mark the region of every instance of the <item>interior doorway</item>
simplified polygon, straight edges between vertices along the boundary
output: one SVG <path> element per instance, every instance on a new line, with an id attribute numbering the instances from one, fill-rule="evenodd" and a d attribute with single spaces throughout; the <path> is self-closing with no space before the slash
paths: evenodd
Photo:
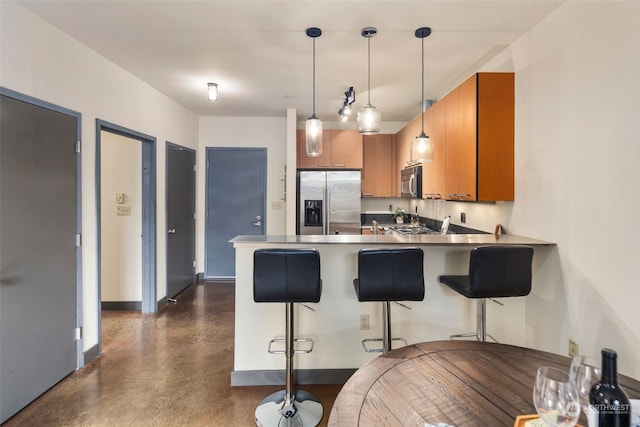
<path id="1" fill-rule="evenodd" d="M 96 194 L 98 233 L 98 314 L 101 308 L 102 276 L 103 267 L 101 263 L 102 255 L 102 213 L 103 193 L 101 177 L 102 159 L 102 146 L 109 141 L 103 141 L 104 132 L 133 140 L 140 144 L 140 157 L 141 167 L 139 171 L 140 175 L 137 179 L 140 183 L 140 193 L 139 208 L 141 217 L 139 250 L 140 254 L 141 313 L 155 313 L 158 307 L 156 295 L 156 158 L 156 138 L 98 119 L 96 123 Z M 126 212 L 126 193 L 123 205 Z M 114 199 L 119 196 L 112 193 Z M 102 341 L 100 335 L 99 346 Z"/>
<path id="2" fill-rule="evenodd" d="M 142 311 L 142 216 L 141 211 L 142 181 L 142 143 L 137 139 L 103 130 L 101 134 L 101 176 L 100 180 L 101 198 L 100 226 L 101 230 L 100 253 L 101 277 L 101 309 L 129 310 Z"/>

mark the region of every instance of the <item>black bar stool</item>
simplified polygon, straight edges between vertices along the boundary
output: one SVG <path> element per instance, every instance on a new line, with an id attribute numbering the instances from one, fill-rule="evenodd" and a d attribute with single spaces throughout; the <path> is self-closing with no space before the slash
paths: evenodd
<path id="1" fill-rule="evenodd" d="M 258 426 L 316 426 L 322 418 L 323 408 L 318 398 L 310 393 L 301 390 L 293 391 L 293 353 L 310 353 L 313 348 L 313 340 L 309 338 L 294 339 L 294 316 L 293 303 L 316 303 L 320 300 L 322 288 L 320 276 L 320 259 L 318 251 L 314 249 L 259 249 L 254 252 L 254 262 L 253 281 L 254 301 L 260 303 L 286 303 L 286 320 L 285 351 L 272 351 L 272 344 L 283 339 L 270 340 L 268 352 L 274 354 L 286 354 L 286 368 L 285 389 L 268 395 L 256 408 L 255 419 Z M 310 349 L 294 350 L 294 342 L 311 342 Z"/>
<path id="2" fill-rule="evenodd" d="M 391 331 L 391 321 L 390 302 L 395 302 L 404 307 L 410 309 L 407 305 L 398 303 L 398 301 L 423 301 L 425 293 L 423 267 L 423 250 L 418 248 L 404 248 L 400 249 L 363 249 L 358 252 L 358 276 L 353 282 L 357 297 L 360 302 L 369 302 L 373 301 L 382 302 L 383 338 L 373 338 L 361 340 L 364 350 L 368 352 L 386 352 L 391 351 L 391 345 L 393 340 L 407 341 L 401 338 L 392 338 Z M 382 348 L 368 348 L 366 342 L 382 341 Z"/>
<path id="3" fill-rule="evenodd" d="M 439 276 L 439 281 L 460 294 L 468 298 L 477 299 L 476 328 L 476 333 L 451 335 L 450 338 L 469 337 L 475 337 L 479 341 L 486 341 L 487 336 L 496 342 L 493 337 L 486 332 L 486 297 L 497 303 L 503 305 L 492 298 L 527 296 L 531 292 L 533 247 L 524 246 L 485 246 L 472 249 L 470 256 L 469 269 L 469 275 L 445 275 Z"/>

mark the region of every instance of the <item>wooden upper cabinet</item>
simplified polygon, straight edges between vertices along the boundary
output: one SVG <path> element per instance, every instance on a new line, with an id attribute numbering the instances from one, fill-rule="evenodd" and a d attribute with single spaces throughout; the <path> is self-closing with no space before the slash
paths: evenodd
<path id="1" fill-rule="evenodd" d="M 514 199 L 514 73 L 479 73 L 472 76 L 451 92 L 443 99 L 446 107 L 446 142 L 445 187 L 446 198 L 450 200 L 491 201 Z"/>
<path id="2" fill-rule="evenodd" d="M 297 153 L 298 169 L 361 169 L 363 166 L 363 153 L 362 136 L 358 131 L 352 130 L 323 130 L 323 146 L 322 155 L 317 157 L 310 157 L 306 155 L 305 144 L 305 130 L 297 130 Z"/>
<path id="3" fill-rule="evenodd" d="M 411 121 L 395 135 L 394 148 L 393 177 L 393 192 L 392 197 L 401 197 L 401 192 L 400 174 L 410 160 L 411 141 L 420 133 L 421 120 L 419 115 Z"/>
<path id="4" fill-rule="evenodd" d="M 331 130 L 332 161 L 331 168 L 340 168 L 361 169 L 363 166 L 363 135 L 356 130 Z"/>
<path id="5" fill-rule="evenodd" d="M 432 105 L 424 114 L 424 128 L 425 132 L 429 137 L 433 145 L 433 160 L 422 164 L 423 170 L 422 186 L 423 198 L 444 198 L 445 188 L 445 162 L 446 132 L 446 105 L 442 100 Z"/>
<path id="6" fill-rule="evenodd" d="M 302 169 L 309 168 L 320 168 L 325 169 L 330 167 L 331 163 L 331 157 L 332 153 L 331 148 L 331 133 L 327 131 L 323 131 L 322 155 L 315 157 L 307 156 L 305 145 L 306 145 L 305 130 L 297 130 L 297 152 L 298 168 Z"/>
<path id="7" fill-rule="evenodd" d="M 362 171 L 362 197 L 393 197 L 393 175 L 394 171 L 393 164 L 393 135 L 387 134 L 376 134 L 374 135 L 365 135 L 363 139 L 363 145 L 364 163 Z"/>

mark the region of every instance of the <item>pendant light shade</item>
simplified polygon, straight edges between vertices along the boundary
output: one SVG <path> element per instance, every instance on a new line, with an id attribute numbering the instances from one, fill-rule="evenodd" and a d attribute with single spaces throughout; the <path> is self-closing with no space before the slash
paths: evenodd
<path id="1" fill-rule="evenodd" d="M 306 155 L 312 157 L 317 157 L 322 155 L 322 122 L 316 117 L 315 110 L 315 39 L 322 34 L 321 30 L 319 28 L 311 27 L 306 30 L 307 36 L 313 38 L 313 112 L 306 122 L 305 129 L 305 137 L 306 141 L 305 146 Z"/>
<path id="2" fill-rule="evenodd" d="M 381 116 L 380 111 L 373 106 L 370 101 L 370 92 L 371 88 L 370 81 L 370 41 L 377 33 L 377 29 L 373 27 L 366 27 L 361 30 L 361 35 L 367 39 L 368 47 L 368 101 L 364 108 L 357 112 L 357 117 L 358 131 L 365 135 L 378 133 L 380 129 Z"/>
<path id="3" fill-rule="evenodd" d="M 433 143 L 424 131 L 424 108 L 425 104 L 424 99 L 424 38 L 430 35 L 431 31 L 430 27 L 421 27 L 415 31 L 415 36 L 421 39 L 422 45 L 422 89 L 420 101 L 421 127 L 421 133 L 411 142 L 411 163 L 421 163 L 433 161 Z"/>

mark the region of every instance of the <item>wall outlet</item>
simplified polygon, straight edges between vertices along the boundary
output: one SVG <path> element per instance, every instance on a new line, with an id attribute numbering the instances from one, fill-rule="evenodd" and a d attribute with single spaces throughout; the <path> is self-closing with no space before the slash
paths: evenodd
<path id="1" fill-rule="evenodd" d="M 367 314 L 361 314 L 360 317 L 360 330 L 369 330 L 369 315 Z"/>
<path id="2" fill-rule="evenodd" d="M 460 218 L 461 223 L 466 223 L 466 213 L 462 212 L 461 211 Z"/>
<path id="3" fill-rule="evenodd" d="M 579 347 L 578 343 L 570 339 L 569 338 L 568 347 L 568 355 L 571 357 L 575 356 L 579 354 Z"/>

